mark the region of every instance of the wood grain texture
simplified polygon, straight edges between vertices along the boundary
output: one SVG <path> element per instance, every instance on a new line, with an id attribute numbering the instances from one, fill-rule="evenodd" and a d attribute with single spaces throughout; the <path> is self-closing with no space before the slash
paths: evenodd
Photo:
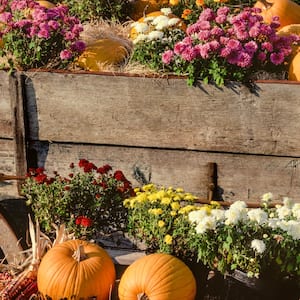
<path id="1" fill-rule="evenodd" d="M 300 184 L 299 169 L 300 157 L 278 157 L 258 155 L 231 154 L 221 153 L 211 153 L 199 151 L 143 148 L 137 147 L 124 147 L 78 144 L 62 144 L 56 143 L 42 144 L 36 142 L 31 144 L 31 151 L 35 151 L 39 159 L 37 165 L 45 167 L 49 175 L 56 171 L 63 175 L 69 175 L 69 166 L 71 162 L 77 163 L 79 159 L 86 158 L 99 166 L 108 163 L 115 169 L 121 169 L 134 186 L 139 186 L 141 181 L 134 175 L 139 171 L 143 174 L 145 179 L 159 185 L 180 187 L 201 197 L 207 198 L 208 188 L 208 162 L 216 162 L 218 166 L 218 189 L 221 193 L 223 200 L 233 201 L 237 200 L 258 201 L 264 193 L 272 192 L 277 200 L 282 200 L 282 196 L 288 196 L 300 202 Z"/>
<path id="2" fill-rule="evenodd" d="M 0 138 L 12 138 L 13 136 L 12 124 L 11 105 L 10 99 L 9 84 L 9 77 L 7 73 L 5 72 L 0 72 Z"/>
<path id="3" fill-rule="evenodd" d="M 15 145 L 14 140 L 0 139 L 0 173 L 2 173 L 10 175 L 14 175 L 16 174 L 15 153 Z M 19 196 L 18 192 L 17 183 L 16 181 L 10 181 L 6 181 L 0 182 L 0 196 L 6 196 L 4 195 L 15 196 Z"/>
<path id="4" fill-rule="evenodd" d="M 27 105 L 30 121 L 30 139 L 47 140 L 51 141 L 134 146 L 145 147 L 183 149 L 253 154 L 261 154 L 291 156 L 300 156 L 300 84 L 258 83 L 256 93 L 251 93 L 246 86 L 232 86 L 219 89 L 208 84 L 196 87 L 188 87 L 184 79 L 170 79 L 118 76 L 37 72 L 29 72 L 26 83 Z"/>

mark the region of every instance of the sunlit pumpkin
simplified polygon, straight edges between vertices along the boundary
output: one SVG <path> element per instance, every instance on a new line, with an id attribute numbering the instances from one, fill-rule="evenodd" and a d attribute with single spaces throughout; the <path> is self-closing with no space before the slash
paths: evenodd
<path id="1" fill-rule="evenodd" d="M 135 21 L 149 13 L 156 11 L 158 11 L 161 7 L 168 6 L 169 2 L 168 0 L 134 0 L 131 5 L 132 5 L 132 13 L 130 14 L 130 18 Z"/>
<path id="2" fill-rule="evenodd" d="M 42 259 L 38 271 L 37 281 L 39 293 L 45 298 L 54 300 L 67 299 L 92 299 L 93 296 L 98 300 L 107 300 L 115 280 L 115 269 L 113 261 L 105 250 L 97 245 L 86 241 L 78 240 L 70 240 L 56 245 L 48 251 Z"/>
<path id="3" fill-rule="evenodd" d="M 117 65 L 123 63 L 129 56 L 130 52 L 130 48 L 128 42 L 124 40 L 112 38 L 103 38 L 96 41 L 87 46 L 83 53 L 79 57 L 77 62 L 78 66 L 86 70 L 91 71 L 101 71 L 105 66 L 112 65 Z"/>
<path id="4" fill-rule="evenodd" d="M 293 50 L 290 57 L 289 66 L 288 79 L 294 81 L 300 81 L 300 46 L 298 45 L 293 45 L 292 48 Z M 292 34 L 298 35 L 300 38 L 300 24 L 293 24 L 285 26 L 278 31 L 277 34 L 281 36 L 288 36 Z"/>
<path id="5" fill-rule="evenodd" d="M 51 3 L 53 2 L 45 1 L 35 1 L 37 2 L 42 6 L 48 8 L 48 9 L 51 8 L 55 7 L 55 4 Z"/>
<path id="6" fill-rule="evenodd" d="M 131 264 L 125 271 L 121 277 L 118 289 L 118 295 L 120 300 L 135 300 L 139 299 L 160 300 L 194 300 L 196 293 L 196 282 L 192 272 L 182 261 L 172 255 L 161 253 L 154 253 L 140 258 Z"/>
<path id="7" fill-rule="evenodd" d="M 138 33 L 135 27 L 135 24 L 142 23 L 144 23 L 145 19 L 154 18 L 161 16 L 165 15 L 164 14 L 160 9 L 159 11 L 155 11 L 148 14 L 144 17 L 141 17 L 137 22 L 132 24 L 132 27 L 130 31 L 130 39 L 133 40 L 137 37 Z M 166 15 L 169 19 L 174 18 L 178 19 L 178 21 L 175 26 L 176 27 L 184 31 L 186 30 L 186 25 L 182 19 L 178 18 L 179 17 L 171 13 Z M 150 26 L 148 31 L 144 33 L 148 34 L 151 31 L 155 29 L 155 27 L 154 26 Z"/>
<path id="8" fill-rule="evenodd" d="M 291 0 L 258 0 L 254 6 L 262 9 L 261 14 L 265 22 L 270 24 L 274 15 L 279 17 L 280 27 L 281 28 L 287 25 L 293 24 L 300 23 L 300 5 Z"/>
<path id="9" fill-rule="evenodd" d="M 296 53 L 292 58 L 289 66 L 288 79 L 288 80 L 295 81 L 300 81 L 300 47 L 299 45 L 297 51 L 296 49 Z"/>

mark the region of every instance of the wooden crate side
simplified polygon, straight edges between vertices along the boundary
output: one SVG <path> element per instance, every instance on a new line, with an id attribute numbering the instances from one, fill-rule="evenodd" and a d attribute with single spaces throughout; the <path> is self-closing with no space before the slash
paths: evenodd
<path id="1" fill-rule="evenodd" d="M 220 89 L 210 85 L 203 85 L 199 87 L 188 87 L 184 79 L 143 78 L 138 77 L 37 72 L 38 73 L 27 73 L 28 78 L 26 86 L 28 108 L 30 120 L 30 138 L 62 142 L 73 142 L 150 147 L 156 147 L 210 151 L 296 156 L 300 156 L 300 137 L 298 133 L 300 129 L 300 84 L 261 83 L 257 85 L 257 94 L 250 92 L 246 86 L 233 86 Z"/>
<path id="2" fill-rule="evenodd" d="M 13 140 L 4 139 L 0 138 L 0 173 L 8 174 L 11 175 L 15 175 L 16 173 L 15 151 L 15 147 L 14 142 Z M 18 196 L 18 193 L 17 182 L 13 180 L 6 180 L 4 181 L 0 181 L 0 196 L 4 197 L 5 196 L 7 195 L 12 196 Z"/>
<path id="3" fill-rule="evenodd" d="M 0 71 L 0 124 L 0 138 L 13 138 L 12 120 L 11 105 L 9 89 L 9 75 L 6 73 L 8 72 Z"/>
<path id="4" fill-rule="evenodd" d="M 300 158 L 288 157 L 279 157 L 259 155 L 252 155 L 217 153 L 184 150 L 156 149 L 133 147 L 123 147 L 96 145 L 45 143 L 41 144 L 37 142 L 30 145 L 30 149 L 35 151 L 38 161 L 38 166 L 44 166 L 50 176 L 54 170 L 64 175 L 69 175 L 69 164 L 83 158 L 90 160 L 98 166 L 108 163 L 115 169 L 121 169 L 134 186 L 141 185 L 135 174 L 143 174 L 146 179 L 156 184 L 183 188 L 187 191 L 191 192 L 202 198 L 206 198 L 208 191 L 208 162 L 215 162 L 218 167 L 218 190 L 222 192 L 223 199 L 228 201 L 243 200 L 257 202 L 264 193 L 272 192 L 277 200 L 282 200 L 283 196 L 291 197 L 300 202 L 299 196 L 300 188 L 299 166 Z"/>

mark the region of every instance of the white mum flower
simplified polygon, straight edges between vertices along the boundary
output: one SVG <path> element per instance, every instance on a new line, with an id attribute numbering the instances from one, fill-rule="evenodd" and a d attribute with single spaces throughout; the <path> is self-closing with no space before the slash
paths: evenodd
<path id="1" fill-rule="evenodd" d="M 188 217 L 189 221 L 193 223 L 197 223 L 197 224 L 203 220 L 207 215 L 206 211 L 204 210 L 193 210 L 195 211 L 191 211 L 188 215 Z"/>
<path id="2" fill-rule="evenodd" d="M 273 198 L 273 194 L 270 192 L 268 193 L 263 194 L 262 198 L 260 199 L 264 202 L 268 202 L 272 200 Z"/>
<path id="3" fill-rule="evenodd" d="M 211 212 L 211 216 L 217 221 L 215 222 L 222 221 L 225 219 L 225 211 L 221 209 L 212 209 Z"/>
<path id="4" fill-rule="evenodd" d="M 143 41 L 147 40 L 148 36 L 148 35 L 143 34 L 139 34 L 133 41 L 134 45 L 135 44 L 139 42 L 143 42 Z"/>
<path id="5" fill-rule="evenodd" d="M 152 25 L 154 25 L 157 30 L 163 30 L 163 29 L 168 27 L 169 18 L 166 16 L 162 15 L 157 17 L 153 20 Z"/>
<path id="6" fill-rule="evenodd" d="M 236 201 L 231 205 L 229 209 L 225 211 L 225 219 L 226 217 L 225 223 L 226 225 L 233 224 L 237 224 L 238 221 L 243 221 L 247 219 L 247 210 L 246 203 L 243 201 Z"/>
<path id="7" fill-rule="evenodd" d="M 177 25 L 180 21 L 180 19 L 178 18 L 170 18 L 168 22 L 168 27 L 171 27 Z"/>
<path id="8" fill-rule="evenodd" d="M 292 215 L 292 210 L 287 206 L 277 206 L 276 209 L 276 211 L 278 215 L 279 219 L 283 219 Z"/>
<path id="9" fill-rule="evenodd" d="M 278 227 L 279 227 L 283 230 L 287 232 L 294 240 L 296 240 L 300 239 L 300 222 L 295 220 L 291 220 L 287 221 L 285 220 L 281 220 L 283 221 L 278 222 Z"/>
<path id="10" fill-rule="evenodd" d="M 197 225 L 195 229 L 198 234 L 202 234 L 206 232 L 208 230 L 214 230 L 216 227 L 216 223 L 214 219 L 210 216 L 207 216 L 201 220 Z"/>
<path id="11" fill-rule="evenodd" d="M 292 208 L 293 204 L 293 200 L 292 199 L 288 197 L 284 197 L 283 200 L 283 205 L 289 208 Z"/>
<path id="12" fill-rule="evenodd" d="M 133 24 L 136 24 L 132 27 L 136 30 L 136 32 L 140 34 L 141 33 L 145 33 L 145 32 L 149 31 L 149 27 L 146 23 L 140 22 L 136 22 Z"/>
<path id="13" fill-rule="evenodd" d="M 168 15 L 172 13 L 172 12 L 171 8 L 161 8 L 160 10 L 164 15 Z"/>
<path id="14" fill-rule="evenodd" d="M 292 208 L 292 215 L 298 220 L 300 220 L 300 203 L 295 203 Z"/>
<path id="15" fill-rule="evenodd" d="M 265 251 L 266 247 L 265 243 L 264 242 L 264 241 L 257 239 L 253 239 L 255 240 L 252 240 L 251 244 L 251 248 L 254 249 L 257 253 L 261 254 Z"/>
<path id="16" fill-rule="evenodd" d="M 148 35 L 148 40 L 152 41 L 153 40 L 160 40 L 162 39 L 164 34 L 163 33 L 163 32 L 155 30 L 153 31 L 151 31 Z"/>
<path id="17" fill-rule="evenodd" d="M 258 209 L 252 209 L 248 211 L 248 216 L 250 220 L 255 222 L 259 224 L 265 224 L 267 222 L 268 218 L 268 216 L 266 212 L 260 208 L 256 208 Z"/>

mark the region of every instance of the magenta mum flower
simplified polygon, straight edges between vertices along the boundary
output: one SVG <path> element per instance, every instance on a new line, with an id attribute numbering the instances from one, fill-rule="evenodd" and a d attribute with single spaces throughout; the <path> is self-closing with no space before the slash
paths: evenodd
<path id="1" fill-rule="evenodd" d="M 169 64 L 170 64 L 173 58 L 174 54 L 175 53 L 171 50 L 169 50 L 165 51 L 162 55 L 162 59 L 163 63 L 168 65 Z"/>
<path id="2" fill-rule="evenodd" d="M 72 58 L 72 52 L 69 50 L 66 49 L 60 52 L 60 58 L 63 60 L 68 60 Z"/>

